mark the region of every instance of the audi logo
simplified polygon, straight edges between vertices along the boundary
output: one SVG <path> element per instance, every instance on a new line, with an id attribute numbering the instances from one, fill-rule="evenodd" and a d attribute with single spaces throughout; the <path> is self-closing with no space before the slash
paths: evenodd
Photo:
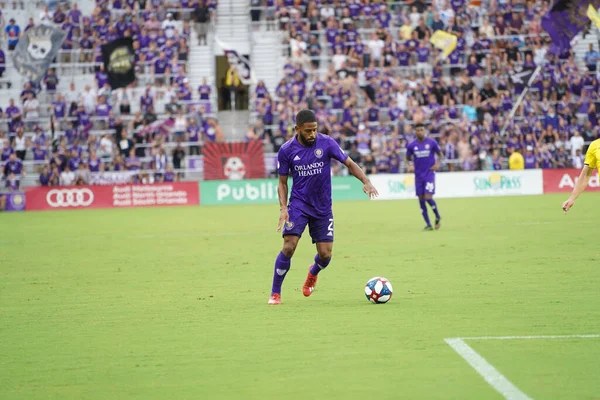
<path id="1" fill-rule="evenodd" d="M 76 189 L 53 189 L 48 192 L 46 198 L 48 205 L 54 208 L 63 207 L 75 207 L 79 206 L 84 207 L 91 205 L 94 199 L 94 195 L 92 191 L 86 188 Z"/>

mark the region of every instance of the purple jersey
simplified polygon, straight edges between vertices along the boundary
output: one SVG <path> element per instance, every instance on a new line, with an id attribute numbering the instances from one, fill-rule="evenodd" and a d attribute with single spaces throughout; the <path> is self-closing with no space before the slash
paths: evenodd
<path id="1" fill-rule="evenodd" d="M 10 155 L 14 153 L 14 149 L 13 148 L 9 146 L 2 149 L 2 152 L 0 157 L 0 161 L 4 162 L 5 161 L 9 159 Z"/>
<path id="2" fill-rule="evenodd" d="M 425 181 L 429 180 L 435 176 L 435 172 L 430 169 L 436 162 L 435 154 L 440 154 L 441 151 L 437 142 L 430 138 L 425 138 L 422 142 L 417 140 L 410 143 L 407 147 L 407 151 L 406 153 L 407 157 L 411 156 L 414 161 L 415 174 L 416 180 L 421 180 Z"/>
<path id="3" fill-rule="evenodd" d="M 211 87 L 208 85 L 200 85 L 198 89 L 200 100 L 208 100 L 210 99 Z"/>
<path id="4" fill-rule="evenodd" d="M 430 53 L 430 49 L 427 47 L 420 47 L 416 50 L 418 58 L 418 62 L 427 62 L 429 58 Z"/>
<path id="5" fill-rule="evenodd" d="M 46 159 L 47 155 L 47 150 L 40 148 L 35 147 L 32 150 L 34 158 L 34 161 L 43 161 Z"/>
<path id="6" fill-rule="evenodd" d="M 531 154 L 532 155 L 525 155 L 524 158 L 524 168 L 527 169 L 532 169 L 536 168 L 537 159 L 535 155 Z"/>
<path id="7" fill-rule="evenodd" d="M 6 175 L 12 173 L 15 175 L 20 175 L 23 169 L 23 165 L 21 161 L 18 159 L 14 160 L 16 161 L 9 161 L 5 163 L 4 170 Z"/>
<path id="8" fill-rule="evenodd" d="M 101 163 L 102 161 L 101 160 L 97 158 L 93 160 L 90 157 L 87 164 L 90 171 L 91 172 L 99 172 L 100 170 Z"/>
<path id="9" fill-rule="evenodd" d="M 310 216 L 316 217 L 330 214 L 332 205 L 331 194 L 331 158 L 344 163 L 348 157 L 342 150 L 335 140 L 328 136 L 318 133 L 314 145 L 308 147 L 302 146 L 296 136 L 284 144 L 278 152 L 278 169 L 279 175 L 288 176 L 291 172 L 293 183 L 289 205 L 300 209 Z"/>
<path id="10" fill-rule="evenodd" d="M 173 172 L 165 172 L 164 177 L 164 182 L 174 182 L 175 180 L 175 173 Z"/>

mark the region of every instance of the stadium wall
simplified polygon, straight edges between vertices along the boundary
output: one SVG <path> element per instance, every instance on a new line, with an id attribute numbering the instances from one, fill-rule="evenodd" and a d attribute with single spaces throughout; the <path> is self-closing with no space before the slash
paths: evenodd
<path id="1" fill-rule="evenodd" d="M 41 187 L 29 188 L 24 192 L 13 192 L 6 195 L 6 211 L 73 209 L 92 208 L 113 208 L 197 205 L 222 205 L 277 204 L 277 179 L 254 179 L 236 181 L 227 180 L 169 183 L 145 185 L 105 185 L 62 187 Z M 436 197 L 445 198 L 537 195 L 548 193 L 570 192 L 573 188 L 580 171 L 575 169 L 546 170 L 536 169 L 516 171 L 490 171 L 439 173 L 436 177 Z M 415 198 L 415 182 L 413 174 L 383 174 L 369 176 L 380 193 L 378 200 L 390 200 L 411 199 Z M 332 194 L 334 201 L 347 200 L 368 200 L 362 190 L 362 184 L 353 177 L 332 177 Z M 600 191 L 600 181 L 596 173 L 591 180 L 587 191 Z"/>

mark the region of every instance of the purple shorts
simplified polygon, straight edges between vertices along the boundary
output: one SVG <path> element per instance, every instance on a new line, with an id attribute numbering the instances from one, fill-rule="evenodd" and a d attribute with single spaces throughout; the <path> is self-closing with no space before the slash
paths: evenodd
<path id="1" fill-rule="evenodd" d="M 420 197 L 426 195 L 431 195 L 435 194 L 435 179 L 436 178 L 432 177 L 426 180 L 421 180 L 417 179 L 415 182 L 416 196 Z"/>
<path id="2" fill-rule="evenodd" d="M 291 235 L 301 237 L 307 225 L 309 226 L 309 232 L 313 243 L 326 242 L 333 242 L 334 236 L 334 222 L 332 213 L 326 216 L 316 218 L 309 215 L 299 208 L 293 207 L 288 207 L 289 221 L 284 224 L 282 236 Z"/>

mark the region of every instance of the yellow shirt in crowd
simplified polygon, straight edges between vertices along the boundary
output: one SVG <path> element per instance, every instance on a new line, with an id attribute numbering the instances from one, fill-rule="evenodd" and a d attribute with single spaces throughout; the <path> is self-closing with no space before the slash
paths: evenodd
<path id="1" fill-rule="evenodd" d="M 512 170 L 523 170 L 524 168 L 524 158 L 519 152 L 515 151 L 509 158 L 508 162 L 509 164 L 509 169 Z"/>

